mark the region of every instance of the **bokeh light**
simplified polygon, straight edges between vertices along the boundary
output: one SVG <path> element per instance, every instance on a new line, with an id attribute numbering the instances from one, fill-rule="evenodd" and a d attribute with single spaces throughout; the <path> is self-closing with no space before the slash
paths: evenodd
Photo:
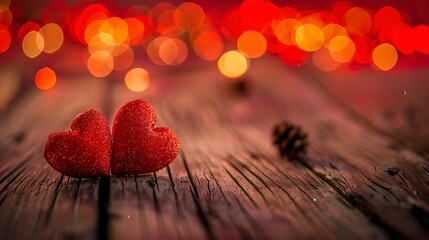
<path id="1" fill-rule="evenodd" d="M 162 42 L 160 46 L 159 47 L 159 56 L 160 58 L 165 64 L 170 65 L 178 65 L 182 63 L 187 58 L 188 52 L 187 46 L 184 42 L 179 39 L 173 38 L 169 38 Z"/>
<path id="2" fill-rule="evenodd" d="M 2 25 L 8 27 L 10 26 L 13 20 L 13 15 L 10 9 L 8 8 L 7 7 L 4 11 L 0 11 L 0 25 Z"/>
<path id="3" fill-rule="evenodd" d="M 26 34 L 26 35 L 23 40 L 22 45 L 22 49 L 25 55 L 29 57 L 30 58 L 34 58 L 36 57 L 43 51 L 45 44 L 43 36 L 37 31 L 31 31 Z"/>
<path id="4" fill-rule="evenodd" d="M 371 52 L 373 48 L 374 42 L 370 37 L 364 36 L 363 37 L 359 37 L 354 39 L 354 41 L 356 48 L 354 59 L 357 63 L 363 64 L 367 64 L 370 63 L 371 59 Z"/>
<path id="5" fill-rule="evenodd" d="M 363 36 L 367 34 L 368 34 L 371 29 L 372 25 L 372 19 L 370 15 L 365 9 L 358 7 L 354 7 L 347 11 L 344 17 L 344 23 L 349 33 L 354 35 Z"/>
<path id="6" fill-rule="evenodd" d="M 313 24 L 305 24 L 301 26 L 296 30 L 296 40 L 297 46 L 298 46 L 302 49 L 309 52 L 313 52 L 321 48 L 322 44 L 323 46 L 324 38 L 323 33 L 321 29 L 317 26 Z"/>
<path id="7" fill-rule="evenodd" d="M 301 25 L 301 24 L 298 20 L 290 18 L 286 18 L 275 24 L 273 24 L 273 27 L 275 35 L 280 42 L 286 45 L 296 45 L 296 31 Z"/>
<path id="8" fill-rule="evenodd" d="M 7 10 L 8 9 L 9 9 L 10 4 L 11 0 L 0 0 L 0 12 L 3 12 Z"/>
<path id="9" fill-rule="evenodd" d="M 44 67 L 37 72 L 35 76 L 35 83 L 37 87 L 38 88 L 44 90 L 51 89 L 56 83 L 56 74 L 52 69 L 48 67 Z"/>
<path id="10" fill-rule="evenodd" d="M 242 33 L 237 42 L 237 46 L 238 50 L 242 52 L 246 57 L 253 58 L 257 58 L 261 56 L 266 52 L 267 46 L 267 42 L 264 36 L 260 33 L 254 30 L 249 30 Z"/>
<path id="11" fill-rule="evenodd" d="M 385 6 L 377 11 L 374 17 L 373 23 L 374 25 L 374 29 L 378 32 L 390 32 L 394 31 L 396 27 L 401 25 L 402 21 L 402 19 L 401 15 L 398 10 L 390 6 Z"/>
<path id="12" fill-rule="evenodd" d="M 281 9 L 270 1 L 260 0 L 246 0 L 241 4 L 239 9 L 239 13 L 242 19 L 246 20 L 242 22 L 243 30 L 255 30 L 260 31 L 266 26 L 271 23 L 274 18 L 281 17 L 282 13 Z"/>
<path id="13" fill-rule="evenodd" d="M 174 16 L 176 8 L 173 4 L 166 2 L 161 2 L 151 9 L 150 14 L 149 12 L 149 17 L 152 21 L 154 23 L 156 32 L 163 36 L 176 37 L 182 34 L 185 30 L 178 27 L 177 26 L 174 19 Z"/>
<path id="14" fill-rule="evenodd" d="M 64 36 L 63 32 L 61 28 L 58 24 L 54 23 L 50 23 L 45 25 L 39 30 L 39 32 L 42 36 L 44 40 L 44 43 L 43 52 L 49 53 L 53 53 L 59 49 L 62 45 L 64 40 Z"/>
<path id="15" fill-rule="evenodd" d="M 314 53 L 313 52 L 312 58 L 314 65 L 321 70 L 326 71 L 332 71 L 338 69 L 341 65 L 339 62 L 332 58 L 332 57 L 328 49 L 324 48 L 322 48 Z"/>
<path id="16" fill-rule="evenodd" d="M 184 2 L 177 7 L 174 12 L 174 21 L 177 27 L 184 30 L 189 31 L 190 31 L 199 27 L 204 23 L 205 17 L 205 13 L 202 7 L 195 3 L 191 2 Z"/>
<path id="17" fill-rule="evenodd" d="M 124 20 L 126 23 L 128 27 L 128 33 L 130 45 L 138 45 L 142 43 L 143 43 L 145 34 L 145 26 L 143 22 L 140 19 L 133 17 L 129 18 L 125 18 Z"/>
<path id="18" fill-rule="evenodd" d="M 91 54 L 87 61 L 87 68 L 88 70 L 93 76 L 98 77 L 104 77 L 108 75 L 112 72 L 114 65 L 114 60 L 112 56 L 109 52 L 105 51 L 98 51 L 92 54 Z"/>
<path id="19" fill-rule="evenodd" d="M 230 51 L 226 52 L 219 58 L 217 66 L 218 66 L 218 69 L 222 75 L 228 78 L 237 78 L 241 76 L 245 73 L 246 73 L 249 68 L 250 63 L 248 59 L 238 51 Z"/>
<path id="20" fill-rule="evenodd" d="M 131 66 L 134 60 L 134 52 L 132 48 L 128 46 L 126 46 L 125 51 L 124 51 L 119 54 L 115 56 L 113 56 L 114 58 L 114 70 L 119 71 L 124 70 Z"/>
<path id="21" fill-rule="evenodd" d="M 399 26 L 397 26 L 397 29 L 392 33 L 391 40 L 392 44 L 401 52 L 408 55 L 413 53 L 416 49 L 416 44 L 412 43 L 417 40 L 413 30 L 410 26 L 404 23 Z"/>
<path id="22" fill-rule="evenodd" d="M 200 58 L 205 60 L 210 61 L 217 59 L 223 51 L 224 49 L 224 44 L 222 39 L 220 35 L 213 31 L 205 31 L 203 32 L 197 36 L 193 42 L 193 48 L 195 52 Z"/>
<path id="23" fill-rule="evenodd" d="M 94 45 L 94 39 L 97 39 L 97 42 L 102 43 L 99 32 L 100 32 L 100 28 L 106 19 L 97 19 L 88 24 L 89 25 L 85 28 L 84 35 L 85 43 L 89 44 L 87 45 L 91 44 L 92 41 Z"/>
<path id="24" fill-rule="evenodd" d="M 161 44 L 170 38 L 164 37 L 159 37 L 154 39 L 148 44 L 146 51 L 149 58 L 152 62 L 158 65 L 165 65 L 165 63 L 160 57 L 159 51 Z"/>
<path id="25" fill-rule="evenodd" d="M 330 15 L 332 23 L 342 24 L 344 21 L 344 17 L 347 12 L 348 11 L 356 5 L 348 1 L 338 1 L 333 4 L 332 9 L 330 13 Z"/>
<path id="26" fill-rule="evenodd" d="M 127 39 L 128 41 L 128 26 L 126 22 L 122 19 L 118 17 L 111 17 L 104 21 L 101 25 L 99 29 L 99 34 L 100 38 L 104 43 L 108 45 L 115 46 L 124 43 Z"/>
<path id="27" fill-rule="evenodd" d="M 393 68 L 397 62 L 398 56 L 396 49 L 390 44 L 388 43 L 383 43 L 374 48 L 372 55 L 372 61 L 375 67 L 380 70 L 387 71 Z"/>
<path id="28" fill-rule="evenodd" d="M 329 52 L 332 58 L 336 61 L 340 63 L 346 63 L 350 62 L 353 58 L 356 50 L 356 47 L 354 43 L 349 37 L 345 36 L 336 36 L 330 41 L 329 46 Z"/>
<path id="29" fill-rule="evenodd" d="M 329 46 L 329 44 L 332 39 L 337 36 L 347 36 L 348 38 L 348 34 L 347 29 L 338 24 L 331 23 L 324 26 L 324 27 L 322 30 L 324 37 L 324 45 L 327 49 Z"/>
<path id="30" fill-rule="evenodd" d="M 105 77 L 113 71 L 127 71 L 135 60 L 139 60 L 143 49 L 152 62 L 158 65 L 178 66 L 194 56 L 188 52 L 193 51 L 199 58 L 208 61 L 217 61 L 219 71 L 227 78 L 237 78 L 249 70 L 250 59 L 262 57 L 267 51 L 279 57 L 282 62 L 289 67 L 299 67 L 311 60 L 316 67 L 325 72 L 347 67 L 355 68 L 362 64 L 371 64 L 374 68 L 385 71 L 393 68 L 399 58 L 407 58 L 411 61 L 399 61 L 405 65 L 429 55 L 429 28 L 423 0 L 418 0 L 416 12 L 395 5 L 376 8 L 347 1 L 337 1 L 328 9 L 308 9 L 306 5 L 279 4 L 264 0 L 247 0 L 240 3 L 218 7 L 215 2 L 159 2 L 153 8 L 142 4 L 131 6 L 118 4 L 109 0 L 93 3 L 85 1 L 75 5 L 61 1 L 52 1 L 33 14 L 41 14 L 33 19 L 25 19 L 26 10 L 13 5 L 10 0 L 0 0 L 0 54 L 15 48 L 15 44 L 21 44 L 23 53 L 30 58 L 35 58 L 43 52 L 50 54 L 57 52 L 65 44 L 72 46 L 70 39 L 82 45 L 88 53 L 82 64 L 86 63 L 89 73 L 97 77 Z M 225 48 L 230 48 L 236 46 L 236 51 L 225 52 Z"/>
<path id="31" fill-rule="evenodd" d="M 11 37 L 10 33 L 7 28 L 0 25 L 0 54 L 3 53 L 9 49 L 11 42 Z"/>
<path id="32" fill-rule="evenodd" d="M 414 30 L 416 37 L 416 49 L 422 53 L 429 55 L 429 27 L 425 25 L 419 25 L 415 27 Z"/>
<path id="33" fill-rule="evenodd" d="M 87 26 L 92 22 L 96 20 L 104 20 L 108 18 L 110 14 L 106 7 L 98 3 L 94 3 L 87 6 L 81 11 L 76 14 L 75 18 L 71 18 L 71 21 L 69 26 L 71 34 L 77 40 L 83 44 L 87 43 L 84 36 Z"/>
<path id="34" fill-rule="evenodd" d="M 144 69 L 142 68 L 136 68 L 129 70 L 125 76 L 124 82 L 128 88 L 129 89 L 134 92 L 141 92 L 145 90 L 149 87 L 150 81 L 149 73 Z"/>
<path id="35" fill-rule="evenodd" d="M 222 15 L 221 22 L 220 30 L 221 30 L 223 35 L 229 40 L 232 41 L 236 41 L 241 33 L 242 33 L 241 24 L 242 20 L 241 19 L 240 13 L 238 9 L 230 9 L 230 10 L 226 12 Z"/>
<path id="36" fill-rule="evenodd" d="M 109 52 L 114 57 L 116 57 L 122 54 L 130 49 L 130 47 L 128 43 L 124 43 L 117 45 L 112 47 L 112 48 L 109 46 L 105 48 L 104 49 L 104 50 Z"/>
<path id="37" fill-rule="evenodd" d="M 32 21 L 28 21 L 30 22 L 27 22 L 21 26 L 18 32 L 18 40 L 22 41 L 25 36 L 26 36 L 28 32 L 33 31 L 38 31 L 40 30 L 40 26 L 36 23 Z"/>

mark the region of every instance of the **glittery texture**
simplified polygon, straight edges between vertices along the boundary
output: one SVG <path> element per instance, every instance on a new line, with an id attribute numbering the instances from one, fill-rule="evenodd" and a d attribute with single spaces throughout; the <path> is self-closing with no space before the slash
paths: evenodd
<path id="1" fill-rule="evenodd" d="M 71 125 L 71 131 L 54 133 L 50 135 L 45 145 L 44 155 L 48 163 L 55 169 L 66 176 L 73 177 L 86 177 L 105 176 L 109 175 L 109 171 L 112 152 L 112 139 L 106 118 L 100 113 L 94 110 L 89 110 L 76 116 Z"/>
<path id="2" fill-rule="evenodd" d="M 154 109 L 148 102 L 141 100 L 136 100 L 127 103 L 119 110 L 115 118 L 112 131 L 113 139 L 113 148 L 114 150 L 111 168 L 112 174 L 119 175 L 134 175 L 148 173 L 160 170 L 172 162 L 176 157 L 179 152 L 179 141 L 177 135 L 168 128 L 160 127 L 153 128 L 156 122 L 156 115 Z"/>

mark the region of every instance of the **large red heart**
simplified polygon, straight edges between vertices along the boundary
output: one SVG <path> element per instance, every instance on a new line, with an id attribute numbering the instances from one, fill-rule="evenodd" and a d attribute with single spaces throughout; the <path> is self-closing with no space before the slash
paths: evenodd
<path id="1" fill-rule="evenodd" d="M 66 176 L 73 177 L 84 177 L 105 176 L 109 175 L 109 171 L 112 153 L 112 139 L 106 118 L 100 113 L 94 110 L 89 110 L 76 116 L 71 125 L 71 131 L 54 133 L 50 135 L 45 145 L 44 155 L 48 163 L 55 169 Z"/>
<path id="2" fill-rule="evenodd" d="M 148 102 L 141 100 L 134 100 L 124 105 L 116 114 L 112 130 L 113 140 L 113 158 L 111 166 L 111 173 L 117 175 L 134 175 L 148 173 L 157 171 L 165 167 L 175 159 L 179 152 L 179 141 L 177 136 L 172 130 L 162 127 L 153 128 L 156 122 L 156 115 L 154 109 Z"/>

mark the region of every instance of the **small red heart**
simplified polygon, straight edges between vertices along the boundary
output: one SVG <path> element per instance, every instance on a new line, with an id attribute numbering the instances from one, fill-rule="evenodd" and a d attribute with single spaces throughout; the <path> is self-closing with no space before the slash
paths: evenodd
<path id="1" fill-rule="evenodd" d="M 156 122 L 156 114 L 153 108 L 148 102 L 141 100 L 134 100 L 124 105 L 118 112 L 115 118 L 112 131 L 113 139 L 113 158 L 111 168 L 112 174 L 119 175 L 135 175 L 153 172 L 157 171 L 165 167 L 175 159 L 179 152 L 179 141 L 177 136 L 172 130 L 162 127 L 153 128 Z"/>
<path id="2" fill-rule="evenodd" d="M 84 177 L 105 176 L 109 175 L 109 171 L 112 153 L 112 139 L 108 123 L 106 119 L 101 113 L 94 110 L 88 110 L 76 116 L 71 124 L 71 131 L 54 133 L 50 135 L 45 145 L 44 155 L 48 163 L 55 169 L 66 176 L 73 177 Z"/>

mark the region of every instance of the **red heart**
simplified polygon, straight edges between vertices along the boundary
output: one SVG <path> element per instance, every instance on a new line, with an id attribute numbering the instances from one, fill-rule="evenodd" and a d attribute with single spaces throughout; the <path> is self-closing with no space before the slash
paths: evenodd
<path id="1" fill-rule="evenodd" d="M 71 131 L 54 133 L 50 135 L 45 145 L 44 155 L 48 163 L 55 169 L 66 176 L 73 177 L 83 177 L 108 176 L 109 172 L 112 150 L 112 139 L 106 118 L 100 113 L 94 110 L 89 110 L 76 116 L 71 125 Z"/>
<path id="2" fill-rule="evenodd" d="M 112 174 L 119 175 L 134 175 L 148 173 L 160 170 L 165 167 L 175 159 L 179 152 L 179 141 L 177 135 L 168 128 L 160 127 L 153 128 L 156 122 L 156 115 L 154 109 L 148 102 L 141 100 L 134 100 L 124 105 L 118 112 L 115 118 L 112 131 L 113 139 L 113 158 L 111 168 Z"/>

